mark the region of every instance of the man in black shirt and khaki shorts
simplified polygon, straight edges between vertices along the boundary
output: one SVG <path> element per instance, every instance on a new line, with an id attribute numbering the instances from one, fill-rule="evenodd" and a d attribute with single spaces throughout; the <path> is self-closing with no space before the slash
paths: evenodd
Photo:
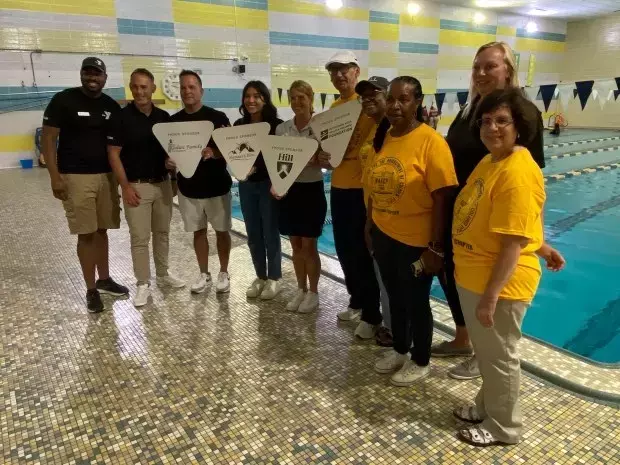
<path id="1" fill-rule="evenodd" d="M 211 276 L 208 269 L 209 247 L 207 236 L 208 222 L 216 232 L 216 239 L 220 268 L 216 285 L 216 292 L 221 293 L 229 292 L 230 286 L 228 271 L 228 266 L 231 247 L 231 193 L 232 179 L 226 168 L 226 163 L 211 139 L 202 153 L 202 157 L 192 178 L 185 178 L 178 172 L 179 207 L 186 231 L 194 233 L 194 247 L 200 270 L 200 274 L 191 286 L 191 293 L 203 293 L 211 282 Z M 214 124 L 215 129 L 230 126 L 230 122 L 225 114 L 202 104 L 204 92 L 199 75 L 192 71 L 185 70 L 180 73 L 180 90 L 184 108 L 171 117 L 171 122 L 210 121 Z M 168 158 L 166 166 L 170 169 L 177 168 L 172 159 Z"/>
<path id="2" fill-rule="evenodd" d="M 42 145 L 50 175 L 53 195 L 63 201 L 71 234 L 78 235 L 77 252 L 87 289 L 86 299 L 88 311 L 92 313 L 101 312 L 104 308 L 99 292 L 116 296 L 127 295 L 129 289 L 114 282 L 109 275 L 107 230 L 120 228 L 120 210 L 117 184 L 111 172 L 107 157 L 106 142 L 107 125 L 112 115 L 120 110 L 118 103 L 101 92 L 107 80 L 106 67 L 102 60 L 90 56 L 83 61 L 80 74 L 82 86 L 61 91 L 53 97 L 44 113 L 43 124 Z"/>
<path id="3" fill-rule="evenodd" d="M 175 288 L 185 287 L 185 283 L 168 272 L 169 234 L 172 211 L 173 188 L 165 164 L 167 155 L 153 134 L 152 129 L 155 124 L 170 121 L 168 112 L 153 106 L 152 96 L 156 89 L 153 73 L 143 68 L 138 68 L 132 72 L 130 79 L 130 88 L 134 100 L 112 117 L 108 139 L 108 153 L 110 164 L 122 189 L 125 216 L 129 227 L 131 243 L 131 250 L 134 272 L 137 282 L 137 290 L 132 302 L 137 307 L 147 305 L 150 294 L 150 267 L 149 244 L 152 234 L 153 240 L 153 254 L 158 284 Z"/>

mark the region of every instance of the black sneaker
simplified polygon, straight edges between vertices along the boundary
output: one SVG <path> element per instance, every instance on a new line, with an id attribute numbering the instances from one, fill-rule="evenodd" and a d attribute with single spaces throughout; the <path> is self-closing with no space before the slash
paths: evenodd
<path id="1" fill-rule="evenodd" d="M 129 290 L 128 288 L 117 283 L 110 278 L 104 280 L 101 279 L 97 280 L 96 285 L 97 290 L 101 293 L 116 296 L 125 296 L 129 294 Z"/>
<path id="2" fill-rule="evenodd" d="M 87 302 L 87 308 L 89 313 L 98 313 L 104 311 L 104 306 L 99 293 L 98 289 L 87 290 L 86 298 Z"/>

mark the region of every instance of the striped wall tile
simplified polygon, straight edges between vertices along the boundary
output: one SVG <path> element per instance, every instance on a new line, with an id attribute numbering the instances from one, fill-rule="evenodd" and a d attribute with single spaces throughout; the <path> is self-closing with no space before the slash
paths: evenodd
<path id="1" fill-rule="evenodd" d="M 516 50 L 523 52 L 538 52 L 557 53 L 561 53 L 565 51 L 565 43 L 561 42 L 528 38 L 517 38 L 515 45 Z"/>
<path id="2" fill-rule="evenodd" d="M 117 18 L 118 34 L 148 35 L 153 36 L 174 37 L 175 33 L 174 27 L 174 23 L 168 22 L 153 21 L 121 18 Z"/>
<path id="3" fill-rule="evenodd" d="M 8 9 L 37 11 L 53 13 L 62 13 L 101 16 L 115 17 L 116 13 L 115 0 L 100 0 L 96 1 L 78 0 L 46 1 L 3 0 L 0 5 L 4 9 Z"/>
<path id="4" fill-rule="evenodd" d="M 65 87 L 54 86 L 38 87 L 5 86 L 0 88 L 0 111 L 4 112 L 19 111 L 29 111 L 44 110 L 51 99 L 57 92 L 65 89 Z M 115 99 L 120 100 L 125 98 L 125 92 L 124 88 L 105 88 L 103 92 Z"/>
<path id="5" fill-rule="evenodd" d="M 566 42 L 566 35 L 564 34 L 545 32 L 540 31 L 534 32 L 529 32 L 525 29 L 519 28 L 516 32 L 517 37 L 552 41 L 561 42 Z"/>
<path id="6" fill-rule="evenodd" d="M 398 68 L 399 53 L 379 52 L 375 52 L 371 51 L 369 54 L 369 67 L 392 68 Z"/>
<path id="7" fill-rule="evenodd" d="M 473 32 L 445 29 L 441 29 L 439 35 L 439 43 L 442 44 L 456 46 L 477 47 L 496 40 L 496 35 L 478 32 Z"/>
<path id="8" fill-rule="evenodd" d="M 232 89 L 228 88 L 204 88 L 203 103 L 215 108 L 238 108 L 241 102 L 241 88 Z"/>
<path id="9" fill-rule="evenodd" d="M 295 13 L 308 15 L 356 20 L 369 22 L 369 10 L 358 8 L 344 7 L 337 10 L 332 10 L 326 7 L 325 2 L 320 2 L 314 3 L 301 0 L 268 0 L 268 8 L 269 12 Z"/>
<path id="10" fill-rule="evenodd" d="M 419 27 L 424 28 L 440 28 L 440 21 L 439 17 L 429 16 L 424 16 L 416 15 L 414 16 L 404 13 L 400 15 L 400 25 L 403 26 Z"/>
<path id="11" fill-rule="evenodd" d="M 376 11 L 370 10 L 369 15 L 369 20 L 372 24 L 373 22 L 378 23 L 383 23 L 399 25 L 400 21 L 400 16 L 399 14 L 380 11 Z"/>
<path id="12" fill-rule="evenodd" d="M 82 31 L 64 30 L 40 30 L 28 28 L 0 28 L 0 48 L 9 49 L 31 49 L 52 50 L 62 52 L 83 52 L 91 54 L 104 53 L 114 53 L 119 51 L 118 34 Z"/>
<path id="13" fill-rule="evenodd" d="M 374 22 L 369 23 L 369 37 L 371 40 L 392 41 L 398 41 L 400 37 L 399 28 L 398 24 L 393 24 Z"/>
<path id="14" fill-rule="evenodd" d="M 313 17 L 306 15 L 294 13 L 269 12 L 269 30 L 272 31 L 303 34 L 335 36 L 368 39 L 369 35 L 369 23 L 366 21 L 359 21 L 336 17 Z M 398 26 L 376 23 L 372 23 L 378 26 L 396 27 Z"/>
<path id="15" fill-rule="evenodd" d="M 237 28 L 242 29 L 253 29 L 268 30 L 268 15 L 267 11 L 257 9 L 243 8 L 236 8 L 229 6 L 202 3 L 177 0 L 172 0 L 174 22 L 211 26 L 220 26 Z"/>
<path id="16" fill-rule="evenodd" d="M 470 22 L 458 21 L 444 19 L 440 19 L 440 29 L 459 31 L 468 32 L 474 32 L 488 34 L 497 34 L 497 26 L 491 25 L 487 25 L 483 24 L 477 25 Z"/>
<path id="17" fill-rule="evenodd" d="M 268 9 L 268 0 L 184 0 L 184 1 L 207 4 L 236 7 L 240 8 L 244 8 L 266 10 Z"/>
<path id="18" fill-rule="evenodd" d="M 368 39 L 362 39 L 331 36 L 326 36 L 307 34 L 283 33 L 282 32 L 270 31 L 270 44 L 283 45 L 319 47 L 355 50 L 368 50 Z"/>
<path id="19" fill-rule="evenodd" d="M 405 53 L 431 54 L 438 54 L 439 50 L 439 45 L 437 44 L 420 43 L 410 42 L 399 42 L 399 51 Z"/>

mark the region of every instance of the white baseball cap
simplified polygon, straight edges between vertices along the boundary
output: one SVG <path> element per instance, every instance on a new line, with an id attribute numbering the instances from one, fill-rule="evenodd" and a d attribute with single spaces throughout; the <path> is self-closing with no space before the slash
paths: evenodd
<path id="1" fill-rule="evenodd" d="M 359 63 L 357 58 L 355 54 L 351 51 L 344 51 L 338 52 L 331 57 L 328 61 L 325 66 L 326 70 L 331 64 L 353 64 L 359 67 Z"/>

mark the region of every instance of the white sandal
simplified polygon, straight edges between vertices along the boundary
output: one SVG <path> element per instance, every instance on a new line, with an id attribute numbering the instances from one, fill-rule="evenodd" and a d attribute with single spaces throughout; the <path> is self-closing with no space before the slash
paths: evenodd
<path id="1" fill-rule="evenodd" d="M 495 439 L 491 433 L 485 428 L 481 426 L 472 426 L 468 428 L 459 430 L 458 435 L 459 439 L 473 446 L 480 447 L 485 447 L 497 445 L 512 445 Z"/>
<path id="2" fill-rule="evenodd" d="M 468 406 L 463 406 L 453 409 L 453 415 L 459 420 L 471 423 L 479 423 L 483 421 L 483 418 L 479 414 L 477 409 L 475 405 Z"/>

